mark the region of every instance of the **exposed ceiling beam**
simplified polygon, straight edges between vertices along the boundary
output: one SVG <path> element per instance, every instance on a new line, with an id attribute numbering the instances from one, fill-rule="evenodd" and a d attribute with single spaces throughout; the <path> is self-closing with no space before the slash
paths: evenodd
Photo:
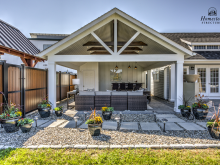
<path id="1" fill-rule="evenodd" d="M 87 50 L 88 51 L 98 51 L 107 50 L 103 47 L 92 47 Z M 132 50 L 130 51 L 134 50 L 139 51 L 143 51 L 141 48 L 137 47 L 128 47 L 124 49 L 127 50 Z M 122 47 L 118 47 L 117 50 L 120 50 L 121 48 Z M 113 51 L 113 48 L 109 48 L 112 49 Z"/>
<path id="2" fill-rule="evenodd" d="M 147 44 L 143 43 L 145 42 L 139 41 L 137 42 L 132 42 L 127 46 L 147 46 Z M 91 41 L 88 42 L 82 45 L 85 46 L 103 46 L 98 42 L 89 42 Z M 103 42 L 108 46 L 114 46 L 114 42 Z M 123 46 L 128 42 L 117 42 L 117 46 Z"/>
<path id="3" fill-rule="evenodd" d="M 24 57 L 26 59 L 36 60 L 40 61 L 44 61 L 45 59 L 32 55 L 26 53 L 16 50 L 10 48 L 0 45 L 0 52 L 4 53 L 9 54 L 20 57 Z"/>
<path id="4" fill-rule="evenodd" d="M 110 55 L 110 53 L 106 51 L 101 51 L 103 52 L 97 51 L 99 52 L 95 51 L 90 54 L 92 55 Z M 131 52 L 123 52 L 120 54 L 138 54 L 138 53 L 134 51 L 129 51 Z"/>
<path id="5" fill-rule="evenodd" d="M 20 57 L 20 58 L 25 65 L 26 66 L 28 66 L 27 61 L 23 58 L 25 57 Z"/>

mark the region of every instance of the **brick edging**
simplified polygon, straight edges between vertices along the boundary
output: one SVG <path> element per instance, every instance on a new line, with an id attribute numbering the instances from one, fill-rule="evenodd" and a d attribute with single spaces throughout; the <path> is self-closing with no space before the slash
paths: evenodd
<path id="1" fill-rule="evenodd" d="M 84 149 L 104 149 L 108 148 L 112 149 L 116 148 L 121 149 L 127 149 L 129 148 L 133 149 L 137 148 L 141 148 L 162 149 L 198 149 L 215 148 L 220 148 L 220 144 L 171 144 L 169 145 L 34 145 L 19 147 L 22 148 L 34 149 L 43 148 L 52 148 L 56 149 L 67 148 Z M 15 148 L 17 147 L 11 146 L 5 146 L 1 145 L 0 148 L 1 149 L 11 148 Z"/>

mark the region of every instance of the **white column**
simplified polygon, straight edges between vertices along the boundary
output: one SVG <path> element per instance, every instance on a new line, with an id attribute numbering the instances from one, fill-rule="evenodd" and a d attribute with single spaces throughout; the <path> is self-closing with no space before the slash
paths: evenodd
<path id="1" fill-rule="evenodd" d="M 182 102 L 183 96 L 183 61 L 177 61 L 176 64 L 175 68 L 176 74 L 175 73 L 176 77 L 176 81 L 174 82 L 176 82 L 175 89 L 176 87 L 175 93 L 176 97 L 175 98 L 175 102 L 174 111 L 179 112 L 181 111 L 178 108 L 178 106 L 183 104 L 183 100 Z"/>
<path id="2" fill-rule="evenodd" d="M 48 88 L 49 92 L 48 90 L 49 96 L 48 94 L 49 98 L 49 101 L 53 104 L 52 108 L 55 108 L 56 106 L 56 63 L 54 62 L 49 62 L 48 60 Z"/>
<path id="3" fill-rule="evenodd" d="M 169 93 L 169 101 L 174 102 L 175 100 L 175 64 L 171 64 L 170 73 L 170 83 L 169 83 L 170 85 L 169 88 L 170 86 L 169 90 L 170 88 Z"/>
<path id="4" fill-rule="evenodd" d="M 164 99 L 167 100 L 167 69 L 169 68 L 165 68 L 164 71 Z"/>
<path id="5" fill-rule="evenodd" d="M 117 51 L 117 19 L 114 19 L 114 35 L 113 33 L 114 37 L 114 52 L 116 55 Z"/>
<path id="6" fill-rule="evenodd" d="M 151 70 L 148 70 L 147 73 L 147 77 L 148 75 L 147 80 L 147 90 L 150 91 L 151 91 Z"/>

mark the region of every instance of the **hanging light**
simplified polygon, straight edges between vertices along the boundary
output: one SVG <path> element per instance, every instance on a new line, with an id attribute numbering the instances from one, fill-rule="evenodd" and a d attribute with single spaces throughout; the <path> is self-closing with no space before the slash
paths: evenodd
<path id="1" fill-rule="evenodd" d="M 130 62 L 128 68 L 132 68 L 130 66 Z"/>
<path id="2" fill-rule="evenodd" d="M 115 69 L 118 69 L 117 62 L 116 65 Z"/>
<path id="3" fill-rule="evenodd" d="M 135 69 L 137 69 L 137 66 L 135 64 Z"/>

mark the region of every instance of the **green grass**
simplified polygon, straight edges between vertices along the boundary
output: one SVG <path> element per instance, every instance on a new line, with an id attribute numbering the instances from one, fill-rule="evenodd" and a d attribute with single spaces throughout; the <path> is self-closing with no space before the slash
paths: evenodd
<path id="1" fill-rule="evenodd" d="M 161 164 L 173 164 L 171 165 L 178 164 L 178 165 L 185 164 L 192 164 L 207 165 L 220 164 L 220 150 L 216 149 L 192 150 L 162 150 L 140 149 L 131 150 L 121 149 L 117 149 L 95 150 L 89 149 L 85 150 L 65 149 L 39 149 L 35 150 L 27 149 L 8 149 L 4 150 L 0 150 L 0 165 L 7 164 L 24 164 L 33 165 L 31 164 L 43 165 L 52 164 L 50 165 L 63 164 L 67 165 L 70 164 L 117 164 Z"/>

